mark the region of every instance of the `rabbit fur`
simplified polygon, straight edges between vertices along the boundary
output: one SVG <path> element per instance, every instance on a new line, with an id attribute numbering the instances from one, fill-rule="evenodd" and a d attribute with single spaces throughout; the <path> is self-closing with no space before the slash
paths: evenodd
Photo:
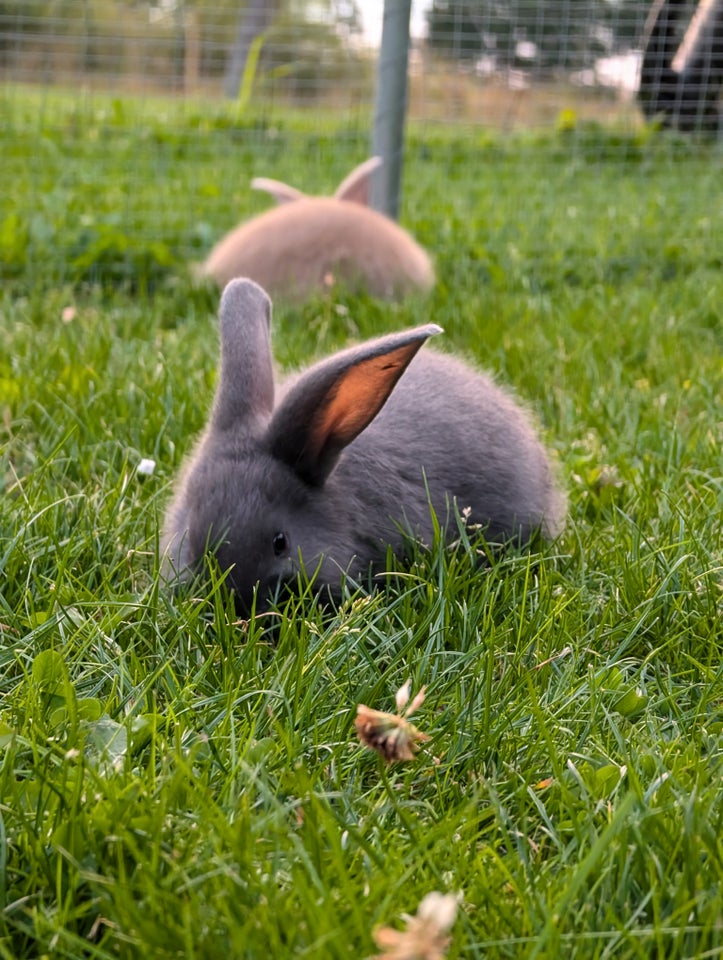
<path id="1" fill-rule="evenodd" d="M 201 274 L 211 277 L 221 286 L 238 277 L 248 277 L 259 283 L 274 297 L 300 301 L 315 293 L 322 292 L 339 281 L 351 288 L 364 290 L 381 299 L 397 299 L 411 293 L 428 291 L 434 285 L 434 271 L 427 253 L 395 222 L 368 207 L 370 178 L 381 163 L 381 158 L 372 157 L 349 174 L 332 197 L 309 197 L 294 188 L 267 178 L 255 178 L 251 187 L 269 192 L 280 205 L 239 226 L 219 241 L 201 267 Z"/>
<path id="2" fill-rule="evenodd" d="M 220 303 L 221 372 L 208 427 L 182 470 L 166 516 L 161 541 L 164 578 L 170 582 L 191 579 L 200 572 L 205 551 L 212 548 L 242 607 L 249 608 L 256 583 L 265 597 L 281 582 L 295 580 L 301 567 L 315 576 L 315 588 L 338 598 L 344 573 L 359 577 L 384 561 L 387 546 L 400 551 L 406 531 L 430 541 L 434 532 L 429 502 L 443 527 L 452 516 L 452 505 L 470 509 L 470 522 L 481 524 L 490 540 L 527 539 L 538 530 L 552 538 L 562 526 L 565 502 L 555 483 L 548 460 L 526 414 L 511 395 L 462 361 L 429 349 L 416 353 L 428 338 L 442 331 L 432 323 L 370 341 L 335 354 L 286 381 L 275 396 L 270 343 L 271 302 L 263 290 L 251 280 L 237 279 L 226 287 Z"/>

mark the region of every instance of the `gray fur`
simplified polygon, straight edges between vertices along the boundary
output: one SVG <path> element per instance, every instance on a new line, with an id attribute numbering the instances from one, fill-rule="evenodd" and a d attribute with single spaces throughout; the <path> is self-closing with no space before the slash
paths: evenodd
<path id="1" fill-rule="evenodd" d="M 460 510 L 470 507 L 470 522 L 481 524 L 490 540 L 527 539 L 539 529 L 547 537 L 555 536 L 562 526 L 565 502 L 555 483 L 546 454 L 526 414 L 510 394 L 460 360 L 419 347 L 441 329 L 431 324 L 371 341 L 332 356 L 286 382 L 275 405 L 269 338 L 270 302 L 261 288 L 249 280 L 232 280 L 221 300 L 222 357 L 220 382 L 209 425 L 182 472 L 166 517 L 162 539 L 165 578 L 185 578 L 199 571 L 206 546 L 212 547 L 242 602 L 249 604 L 256 582 L 265 593 L 298 573 L 301 561 L 309 574 L 316 572 L 315 587 L 338 594 L 343 572 L 360 575 L 384 559 L 387 544 L 397 552 L 404 544 L 400 526 L 428 541 L 433 536 L 428 497 L 443 526 L 454 502 Z M 278 557 L 273 547 L 277 533 L 286 534 L 286 547 Z"/>

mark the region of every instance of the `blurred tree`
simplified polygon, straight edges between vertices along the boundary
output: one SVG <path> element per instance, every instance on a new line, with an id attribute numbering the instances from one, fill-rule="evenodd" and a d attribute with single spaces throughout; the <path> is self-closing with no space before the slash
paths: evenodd
<path id="1" fill-rule="evenodd" d="M 356 0 L 315 0 L 314 4 L 305 0 L 247 0 L 239 17 L 236 39 L 227 61 L 224 89 L 227 96 L 234 97 L 238 95 L 242 74 L 254 41 L 263 34 L 260 63 L 263 72 L 283 79 L 295 98 L 314 98 L 332 82 L 345 79 L 351 62 L 357 60 L 349 46 L 349 39 L 362 30 Z"/>
<path id="2" fill-rule="evenodd" d="M 237 97 L 243 71 L 255 40 L 261 36 L 260 71 L 282 92 L 289 89 L 294 97 L 315 96 L 335 83 L 354 81 L 362 65 L 358 46 L 350 41 L 362 30 L 357 0 L 21 0 L 0 0 L 0 65 L 17 66 L 23 59 L 31 73 L 41 64 L 45 80 L 64 74 L 95 72 L 118 78 L 152 77 L 158 84 L 182 86 L 188 40 L 187 25 L 192 23 L 196 76 L 223 77 L 226 95 Z"/>
<path id="3" fill-rule="evenodd" d="M 359 52 L 350 45 L 345 34 L 334 21 L 315 20 L 299 21 L 291 11 L 278 18 L 268 32 L 261 52 L 261 63 L 266 80 L 296 100 L 309 102 L 348 86 L 358 87 L 360 81 L 371 80 Z"/>
<path id="4" fill-rule="evenodd" d="M 234 98 L 238 95 L 243 72 L 253 44 L 257 37 L 264 33 L 272 22 L 277 12 L 279 0 L 248 0 L 239 18 L 235 41 L 228 57 L 224 80 L 224 92 L 227 97 Z"/>
<path id="5" fill-rule="evenodd" d="M 642 29 L 651 0 L 435 0 L 427 14 L 429 47 L 444 56 L 463 61 L 475 61 L 487 57 L 497 67 L 521 66 L 547 68 L 560 67 L 578 69 L 589 65 L 596 59 L 634 46 Z"/>

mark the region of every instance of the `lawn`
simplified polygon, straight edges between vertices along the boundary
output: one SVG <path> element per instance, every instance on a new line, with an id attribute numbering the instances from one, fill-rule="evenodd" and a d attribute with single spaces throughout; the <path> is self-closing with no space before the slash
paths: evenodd
<path id="1" fill-rule="evenodd" d="M 204 420 L 217 376 L 216 292 L 193 285 L 186 270 L 224 230 L 269 204 L 247 188 L 252 175 L 272 176 L 312 191 L 329 191 L 368 151 L 367 118 L 264 111 L 240 116 L 234 106 L 6 89 L 0 102 L 4 188 L 0 206 L 0 438 L 0 958 L 364 958 L 376 953 L 373 930 L 395 926 L 432 890 L 460 896 L 449 958 L 699 958 L 723 956 L 723 225 L 720 148 L 645 130 L 630 135 L 567 120 L 557 132 L 504 136 L 479 129 L 415 123 L 409 127 L 402 221 L 435 257 L 439 281 L 430 298 L 392 306 L 340 292 L 295 308 L 277 305 L 272 326 L 278 365 L 289 369 L 359 338 L 432 320 L 446 328 L 438 346 L 471 357 L 517 391 L 534 411 L 570 496 L 568 527 L 556 543 L 498 557 L 482 570 L 475 540 L 415 547 L 370 594 L 354 591 L 337 611 L 322 611 L 307 594 L 242 622 L 217 578 L 192 596 L 170 595 L 158 582 L 158 530 L 173 478 Z M 429 738 L 414 761 L 389 766 L 358 742 L 354 728 L 357 704 L 394 712 L 396 690 L 408 679 L 427 696 L 412 720 Z M 157 465 L 151 477 L 136 470 L 144 457 Z"/>

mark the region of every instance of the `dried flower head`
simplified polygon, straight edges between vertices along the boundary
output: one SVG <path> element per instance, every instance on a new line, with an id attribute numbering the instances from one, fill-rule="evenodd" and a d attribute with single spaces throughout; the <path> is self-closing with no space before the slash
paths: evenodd
<path id="1" fill-rule="evenodd" d="M 424 686 L 407 707 L 411 690 L 411 681 L 407 681 L 396 693 L 396 703 L 399 714 L 393 714 L 374 710 L 362 704 L 358 704 L 355 725 L 357 734 L 362 743 L 379 753 L 389 762 L 413 760 L 419 748 L 419 744 L 429 740 L 429 736 L 421 732 L 406 719 L 424 702 L 425 690 Z"/>
<path id="2" fill-rule="evenodd" d="M 452 894 L 442 894 L 438 892 L 433 892 L 426 895 L 419 905 L 416 916 L 402 915 L 407 925 L 405 930 L 400 931 L 390 927 L 378 928 L 373 934 L 374 942 L 384 951 L 373 960 L 443 960 L 451 939 L 448 934 L 456 918 L 459 897 Z"/>

